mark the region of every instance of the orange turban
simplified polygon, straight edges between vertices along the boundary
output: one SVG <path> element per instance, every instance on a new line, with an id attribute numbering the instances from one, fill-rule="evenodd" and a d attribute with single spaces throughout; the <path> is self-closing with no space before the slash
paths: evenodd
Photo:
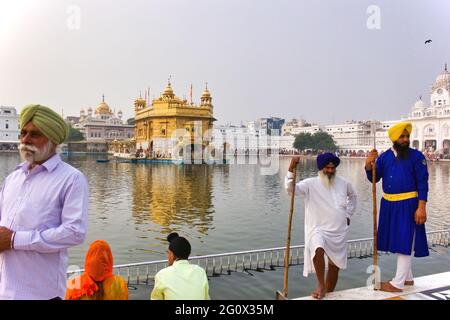
<path id="1" fill-rule="evenodd" d="M 405 130 L 407 130 L 410 135 L 412 131 L 412 124 L 409 122 L 401 122 L 389 128 L 388 133 L 388 135 L 391 141 L 394 142 L 398 140 Z"/>
<path id="2" fill-rule="evenodd" d="M 110 247 L 106 241 L 100 240 L 95 240 L 90 246 L 85 259 L 85 272 L 79 277 L 69 280 L 66 295 L 66 299 L 71 300 L 77 300 L 84 296 L 92 296 L 100 289 L 96 283 L 97 282 L 101 282 L 113 276 L 113 256 Z"/>

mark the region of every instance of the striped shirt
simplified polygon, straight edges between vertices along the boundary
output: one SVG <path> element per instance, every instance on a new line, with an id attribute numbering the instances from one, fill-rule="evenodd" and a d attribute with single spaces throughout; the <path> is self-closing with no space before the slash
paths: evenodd
<path id="1" fill-rule="evenodd" d="M 0 253 L 0 299 L 49 299 L 57 297 L 64 298 L 66 289 L 66 276 L 68 255 L 67 248 L 83 243 L 87 230 L 88 208 L 88 186 L 87 181 L 81 172 L 62 161 L 57 153 L 41 165 L 35 166 L 31 172 L 28 170 L 29 164 L 25 162 L 17 166 L 15 170 L 6 178 L 0 191 L 0 225 L 15 231 L 14 244 L 14 250 L 8 250 Z"/>

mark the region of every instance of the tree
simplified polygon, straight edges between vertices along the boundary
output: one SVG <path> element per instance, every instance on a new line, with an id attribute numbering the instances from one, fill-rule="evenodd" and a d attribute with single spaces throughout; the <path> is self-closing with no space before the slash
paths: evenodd
<path id="1" fill-rule="evenodd" d="M 67 142 L 71 142 L 84 140 L 84 136 L 83 133 L 76 129 L 71 126 L 69 126 L 69 133 L 68 138 L 64 141 Z"/>
<path id="2" fill-rule="evenodd" d="M 294 142 L 293 147 L 299 150 L 311 149 L 313 145 L 313 139 L 311 133 L 300 133 L 295 137 L 295 141 Z"/>
<path id="3" fill-rule="evenodd" d="M 311 149 L 316 152 L 319 151 L 324 151 L 335 152 L 338 148 L 333 139 L 332 136 L 325 132 L 320 131 L 311 135 L 311 133 L 301 133 L 296 136 L 295 140 L 293 145 L 295 149 L 302 150 Z"/>
<path id="4" fill-rule="evenodd" d="M 314 145 L 313 149 L 316 151 L 320 151 L 335 152 L 338 148 L 338 147 L 335 143 L 331 135 L 326 132 L 318 131 L 320 132 L 316 132 L 313 136 Z"/>

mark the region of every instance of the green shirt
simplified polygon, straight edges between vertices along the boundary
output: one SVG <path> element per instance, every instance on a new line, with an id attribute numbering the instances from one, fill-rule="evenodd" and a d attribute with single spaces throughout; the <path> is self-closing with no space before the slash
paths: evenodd
<path id="1" fill-rule="evenodd" d="M 167 267 L 159 271 L 156 275 L 154 288 L 151 293 L 151 300 L 209 300 L 209 287 L 206 273 L 203 268 L 197 265 L 191 264 L 186 260 L 179 260 L 174 262 L 172 266 Z"/>

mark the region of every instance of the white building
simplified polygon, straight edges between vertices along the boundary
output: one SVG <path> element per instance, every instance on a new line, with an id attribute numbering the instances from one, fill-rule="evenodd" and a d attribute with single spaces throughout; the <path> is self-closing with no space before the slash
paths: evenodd
<path id="1" fill-rule="evenodd" d="M 0 149 L 16 149 L 19 142 L 19 117 L 15 108 L 13 107 L 0 106 Z"/>
<path id="2" fill-rule="evenodd" d="M 80 112 L 80 116 L 79 123 L 74 124 L 74 128 L 79 129 L 84 135 L 87 142 L 104 143 L 116 140 L 124 140 L 134 138 L 134 126 L 126 124 L 122 121 L 122 111 L 120 111 L 116 115 L 105 101 L 103 96 L 102 101 L 95 110 L 95 114 L 93 114 L 93 109 L 89 107 L 86 114 L 83 108 Z"/>
<path id="3" fill-rule="evenodd" d="M 252 124 L 245 126 L 242 125 L 238 126 L 229 124 L 225 125 L 213 126 L 213 138 L 211 142 L 211 145 L 218 149 L 222 148 L 225 143 L 227 147 L 227 153 L 245 154 L 246 150 L 249 150 L 246 152 L 256 153 L 258 149 L 260 140 L 266 140 L 267 135 L 262 135 L 265 137 L 261 138 L 259 136 L 259 130 L 256 130 L 254 126 L 254 122 L 249 122 Z"/>
<path id="4" fill-rule="evenodd" d="M 315 124 L 314 125 L 301 127 L 293 128 L 291 132 L 292 132 L 293 135 L 297 135 L 301 133 L 309 133 L 312 135 L 316 133 L 317 132 L 324 131 L 324 126 Z"/>
<path id="5" fill-rule="evenodd" d="M 389 120 L 385 121 L 382 121 L 376 122 L 376 146 L 378 151 L 386 151 L 386 150 L 391 148 L 392 146 L 392 142 L 387 131 L 390 130 L 388 129 L 394 125 L 395 125 L 401 121 L 402 120 Z M 371 143 L 370 148 L 367 148 L 366 151 L 369 151 L 373 149 L 373 136 L 371 133 Z"/>
<path id="6" fill-rule="evenodd" d="M 314 134 L 317 132 L 326 132 L 332 136 L 340 151 L 347 153 L 348 152 L 353 152 L 358 153 L 370 151 L 374 145 L 374 132 L 373 128 L 376 127 L 376 148 L 380 151 L 384 151 L 391 147 L 392 143 L 387 136 L 387 131 L 390 126 L 398 122 L 399 121 L 387 121 L 381 122 L 377 121 L 373 123 L 370 121 L 350 121 L 343 124 L 323 125 L 315 125 L 308 127 L 302 127 L 294 129 L 292 135 L 287 135 L 280 137 L 280 148 L 289 151 L 295 151 L 293 144 L 295 140 L 295 135 L 302 133 L 307 133 Z"/>
<path id="7" fill-rule="evenodd" d="M 399 122 L 399 120 L 378 121 L 361 120 L 363 121 L 349 121 L 344 124 L 336 125 L 329 125 L 325 126 L 325 132 L 329 133 L 333 138 L 340 151 L 347 152 L 353 152 L 358 153 L 370 151 L 374 148 L 374 143 L 378 151 L 384 151 L 390 148 L 393 145 L 388 136 L 387 130 L 393 125 Z"/>
<path id="8" fill-rule="evenodd" d="M 280 144 L 281 148 L 289 150 L 295 150 L 292 146 L 296 135 L 300 133 L 309 133 L 313 134 L 319 131 L 324 131 L 328 133 L 332 136 L 340 151 L 349 152 L 366 152 L 374 148 L 374 133 L 373 128 L 376 127 L 375 141 L 376 147 L 379 151 L 384 151 L 391 147 L 392 143 L 389 138 L 387 131 L 393 125 L 401 121 L 408 121 L 412 123 L 413 129 L 411 139 L 411 147 L 421 151 L 434 152 L 445 154 L 450 154 L 450 76 L 447 65 L 445 65 L 443 72 L 437 76 L 435 83 L 431 86 L 431 91 L 430 104 L 428 105 L 420 99 L 413 105 L 411 112 L 408 116 L 401 120 L 377 121 L 350 121 L 343 124 L 329 125 L 315 125 L 308 127 L 292 125 L 290 120 L 283 129 L 284 136 L 281 137 Z"/>
<path id="9" fill-rule="evenodd" d="M 419 150 L 430 152 L 436 152 L 446 154 L 450 154 L 450 74 L 446 63 L 442 73 L 438 75 L 434 83 L 431 88 L 430 104 L 428 105 L 420 99 L 413 105 L 411 112 L 404 120 L 410 121 L 413 125 L 413 130 L 411 138 L 411 146 Z"/>
<path id="10" fill-rule="evenodd" d="M 374 146 L 374 140 L 378 151 L 388 150 L 392 145 L 387 132 L 391 126 L 401 121 L 408 121 L 412 123 L 413 131 L 410 139 L 412 148 L 422 151 L 450 154 L 450 75 L 446 64 L 443 73 L 439 74 L 431 88 L 430 104 L 428 105 L 420 99 L 412 107 L 411 113 L 405 118 L 400 120 L 378 121 L 349 121 L 343 124 L 323 125 L 308 125 L 302 120 L 293 119 L 285 123 L 282 128 L 282 135 L 278 139 L 273 139 L 272 147 L 276 144 L 281 150 L 290 151 L 295 151 L 293 144 L 295 140 L 295 136 L 301 133 L 307 133 L 314 134 L 321 131 L 330 133 L 341 152 L 362 153 L 372 150 Z M 263 136 L 257 122 L 249 122 L 246 128 L 229 126 L 220 128 L 222 132 L 228 131 L 233 133 L 238 149 L 246 147 L 245 141 L 253 141 L 258 140 L 258 148 L 263 149 L 268 147 L 271 143 L 262 141 Z"/>
<path id="11" fill-rule="evenodd" d="M 331 135 L 338 146 L 340 150 L 362 150 L 370 145 L 371 129 L 372 127 L 370 121 L 349 121 L 344 124 L 330 125 L 325 126 L 324 131 Z"/>
<path id="12" fill-rule="evenodd" d="M 250 133 L 256 136 L 257 135 L 259 135 L 260 127 L 259 122 L 255 121 L 249 121 L 247 124 L 247 129 L 248 127 L 249 133 Z"/>
<path id="13" fill-rule="evenodd" d="M 294 119 L 288 121 L 284 123 L 281 130 L 281 134 L 282 136 L 286 136 L 294 134 L 298 134 L 299 133 L 294 133 L 300 128 L 305 127 L 306 123 L 307 124 L 305 120 L 301 119 Z"/>

